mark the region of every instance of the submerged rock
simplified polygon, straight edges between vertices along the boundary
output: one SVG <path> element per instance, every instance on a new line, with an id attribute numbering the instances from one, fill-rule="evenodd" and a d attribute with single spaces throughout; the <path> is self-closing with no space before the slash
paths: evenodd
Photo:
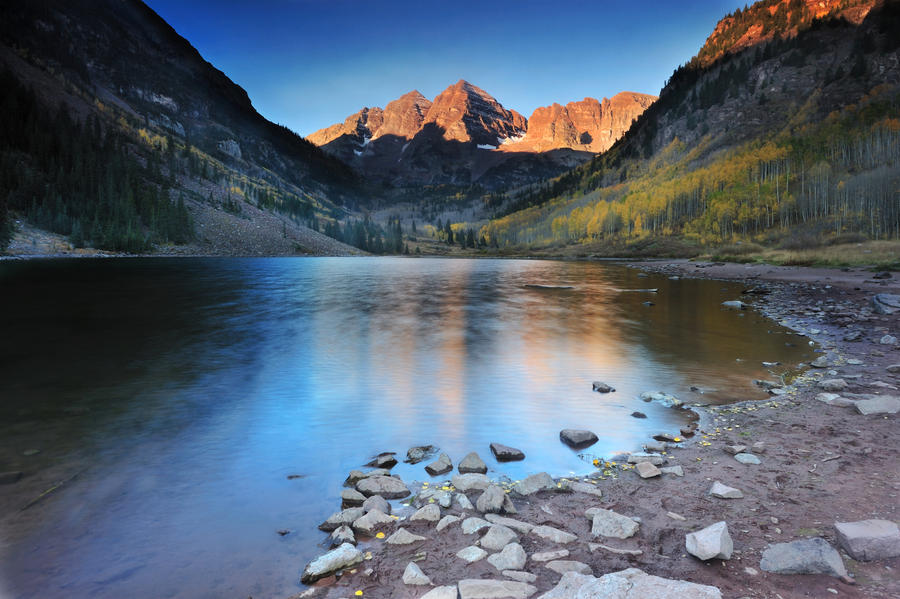
<path id="1" fill-rule="evenodd" d="M 604 382 L 599 381 L 595 381 L 591 384 L 594 391 L 602 393 L 606 393 L 615 392 L 615 388 L 608 384 Z"/>

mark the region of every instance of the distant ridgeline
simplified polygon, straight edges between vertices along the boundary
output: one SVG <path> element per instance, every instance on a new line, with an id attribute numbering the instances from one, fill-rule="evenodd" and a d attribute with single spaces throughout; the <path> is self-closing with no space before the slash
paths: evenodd
<path id="1" fill-rule="evenodd" d="M 517 199 L 507 215 L 490 222 L 480 233 L 494 246 L 582 243 L 605 239 L 634 239 L 650 236 L 676 236 L 705 243 L 748 237 L 775 239 L 798 229 L 829 236 L 858 232 L 875 239 L 900 236 L 900 2 L 766 0 L 723 19 L 698 56 L 675 72 L 655 102 L 624 137 L 604 154 Z"/>

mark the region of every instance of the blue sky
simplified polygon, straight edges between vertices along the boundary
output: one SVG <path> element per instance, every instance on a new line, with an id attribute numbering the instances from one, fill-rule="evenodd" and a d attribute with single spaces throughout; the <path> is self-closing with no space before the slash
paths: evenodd
<path id="1" fill-rule="evenodd" d="M 259 113 L 304 135 L 344 119 L 364 106 L 381 106 L 415 88 L 430 98 L 462 78 L 486 90 L 506 106 L 529 116 L 535 107 L 589 97 L 606 98 L 624 90 L 656 94 L 672 71 L 695 54 L 720 18 L 746 2 L 731 0 L 629 0 L 558 1 L 506 0 L 458 1 L 262 0 L 144 0 L 209 60 L 247 91 Z"/>

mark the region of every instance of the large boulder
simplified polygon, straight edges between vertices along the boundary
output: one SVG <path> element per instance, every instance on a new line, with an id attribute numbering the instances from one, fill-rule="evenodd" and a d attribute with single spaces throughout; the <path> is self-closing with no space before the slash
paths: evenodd
<path id="1" fill-rule="evenodd" d="M 630 568 L 622 571 L 606 574 L 599 578 L 575 572 L 566 572 L 555 588 L 541 595 L 537 599 L 669 599 L 675 597 L 682 599 L 722 599 L 721 592 L 715 587 L 678 580 L 674 580 L 650 575 L 637 568 Z"/>
<path id="2" fill-rule="evenodd" d="M 359 550 L 350 543 L 345 543 L 337 548 L 328 552 L 309 563 L 304 570 L 301 576 L 301 581 L 305 584 L 310 584 L 320 579 L 328 576 L 338 571 L 363 561 L 364 557 L 363 552 Z"/>
<path id="3" fill-rule="evenodd" d="M 818 537 L 771 545 L 763 552 L 760 567 L 767 572 L 782 574 L 826 574 L 838 577 L 843 577 L 847 575 L 846 569 L 838 552 L 824 539 Z"/>
<path id="4" fill-rule="evenodd" d="M 571 447 L 577 449 L 582 449 L 594 444 L 598 441 L 598 436 L 591 431 L 580 429 L 562 429 L 559 434 L 560 440 Z"/>
<path id="5" fill-rule="evenodd" d="M 531 475 L 516 483 L 513 488 L 518 493 L 527 496 L 543 490 L 557 490 L 557 485 L 551 476 L 545 472 L 535 474 Z"/>
<path id="6" fill-rule="evenodd" d="M 900 531 L 897 524 L 888 520 L 873 519 L 864 521 L 850 522 L 835 522 L 838 543 L 850 556 L 857 560 L 866 561 L 885 559 L 900 557 Z"/>
<path id="7" fill-rule="evenodd" d="M 731 558 L 733 551 L 733 543 L 727 528 L 726 522 L 720 521 L 701 530 L 686 535 L 685 544 L 687 552 L 701 560 L 718 559 L 727 560 Z"/>
<path id="8" fill-rule="evenodd" d="M 476 452 L 471 452 L 464 457 L 458 464 L 458 469 L 461 474 L 474 473 L 485 474 L 487 471 L 487 466 Z"/>
<path id="9" fill-rule="evenodd" d="M 516 461 L 524 460 L 525 455 L 521 450 L 498 443 L 491 443 L 490 448 L 497 461 L 501 462 Z"/>
<path id="10" fill-rule="evenodd" d="M 386 499 L 397 499 L 406 497 L 411 494 L 404 482 L 400 479 L 388 476 L 372 476 L 360 480 L 356 485 L 357 490 L 364 495 L 368 497 L 374 495 L 378 495 Z"/>

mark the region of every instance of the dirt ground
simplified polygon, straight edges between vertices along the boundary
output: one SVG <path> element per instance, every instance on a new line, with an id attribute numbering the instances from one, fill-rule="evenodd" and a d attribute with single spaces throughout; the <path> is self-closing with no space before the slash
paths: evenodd
<path id="1" fill-rule="evenodd" d="M 754 309 L 794 329 L 796 343 L 815 342 L 829 362 L 827 369 L 810 368 L 782 394 L 763 401 L 712 407 L 694 407 L 701 415 L 699 432 L 668 450 L 668 465 L 682 465 L 684 477 L 669 475 L 643 480 L 632 469 L 603 468 L 590 479 L 603 494 L 602 498 L 575 492 L 542 492 L 524 498 L 511 493 L 518 514 L 512 517 L 533 524 L 545 524 L 576 534 L 579 540 L 560 546 L 527 534 L 518 535 L 527 554 L 564 548 L 571 553 L 566 559 L 587 563 L 596 576 L 634 566 L 654 575 L 717 586 L 726 598 L 784 599 L 805 597 L 900 598 L 900 558 L 860 563 L 841 553 L 852 580 L 845 581 L 826 575 L 775 575 L 760 570 L 760 556 L 769 544 L 820 536 L 836 547 L 834 522 L 875 518 L 900 521 L 899 414 L 860 416 L 853 407 L 835 407 L 816 400 L 819 380 L 843 377 L 850 387 L 840 395 L 900 395 L 900 373 L 888 373 L 886 366 L 900 363 L 899 346 L 880 343 L 884 334 L 900 334 L 900 314 L 878 315 L 869 310 L 875 293 L 900 293 L 900 276 L 875 280 L 869 271 L 667 261 L 634 263 L 632 267 L 670 275 L 739 280 L 755 291 L 740 298 Z M 388 537 L 399 525 L 429 540 L 398 549 L 376 539 L 361 540 L 360 546 L 371 558 L 340 576 L 327 578 L 298 596 L 332 598 L 357 596 L 401 599 L 422 597 L 430 587 L 406 586 L 401 579 L 408 562 L 415 560 L 434 585 L 451 585 L 464 578 L 504 578 L 485 559 L 469 565 L 454 554 L 477 541 L 478 534 L 464 535 L 457 523 L 438 533 L 433 523 L 402 521 L 385 529 Z M 735 549 L 732 559 L 701 562 L 684 551 L 685 534 L 722 520 L 726 521 Z M 592 539 L 585 509 L 600 506 L 640 520 L 640 531 L 630 539 Z M 760 465 L 743 465 L 723 450 L 724 445 L 763 443 Z M 536 575 L 539 594 L 554 587 L 561 576 L 529 558 L 524 569 Z M 715 480 L 743 491 L 743 499 L 722 500 L 707 495 Z M 641 555 L 622 555 L 600 548 L 591 553 L 588 542 L 600 542 L 615 548 L 641 551 Z M 452 508 L 442 510 L 442 515 L 481 516 Z M 856 341 L 844 341 L 853 330 L 861 333 Z M 473 503 L 481 492 L 468 492 Z M 405 518 L 411 510 L 394 512 Z M 670 511 L 685 519 L 672 519 Z"/>

